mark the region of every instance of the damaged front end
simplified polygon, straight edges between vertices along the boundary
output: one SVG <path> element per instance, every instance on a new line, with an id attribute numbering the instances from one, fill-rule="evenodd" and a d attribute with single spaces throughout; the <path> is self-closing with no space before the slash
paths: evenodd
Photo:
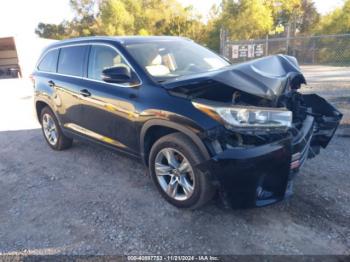
<path id="1" fill-rule="evenodd" d="M 192 100 L 193 104 L 196 108 L 220 123 L 216 128 L 202 132 L 201 137 L 212 155 L 212 159 L 200 164 L 198 168 L 204 172 L 209 171 L 220 186 L 220 191 L 226 203 L 233 207 L 247 207 L 268 205 L 284 199 L 292 193 L 292 181 L 307 158 L 312 158 L 320 152 L 320 147 L 325 148 L 333 136 L 342 117 L 341 113 L 324 99 L 316 94 L 302 94 L 297 90 L 306 82 L 295 59 L 290 57 L 280 55 L 265 58 L 235 66 L 225 70 L 197 77 L 187 78 L 167 86 L 170 92 L 176 95 L 184 95 Z"/>

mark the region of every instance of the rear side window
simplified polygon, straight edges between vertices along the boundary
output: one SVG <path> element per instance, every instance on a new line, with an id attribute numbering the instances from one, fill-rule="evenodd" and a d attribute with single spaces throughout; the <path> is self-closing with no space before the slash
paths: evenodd
<path id="1" fill-rule="evenodd" d="M 57 61 L 59 52 L 58 48 L 53 50 L 49 51 L 43 58 L 39 64 L 38 66 L 38 70 L 42 71 L 51 72 L 56 72 Z"/>
<path id="2" fill-rule="evenodd" d="M 84 74 L 84 70 L 85 56 L 88 49 L 88 46 L 71 46 L 73 47 L 69 47 L 61 48 L 59 56 L 58 67 L 58 73 L 67 75 L 76 76 L 83 76 Z"/>

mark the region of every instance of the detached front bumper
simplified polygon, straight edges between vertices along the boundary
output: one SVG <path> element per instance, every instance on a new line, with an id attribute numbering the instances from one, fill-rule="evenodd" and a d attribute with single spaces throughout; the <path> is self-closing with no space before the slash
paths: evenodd
<path id="1" fill-rule="evenodd" d="M 229 149 L 219 154 L 208 161 L 197 167 L 203 171 L 208 171 L 215 176 L 220 185 L 220 191 L 224 201 L 233 208 L 258 207 L 268 205 L 280 201 L 291 194 L 291 181 L 308 156 L 312 137 L 313 124 L 314 122 L 311 116 L 296 138 L 289 137 L 272 143 L 252 148 L 239 148 Z"/>
<path id="2" fill-rule="evenodd" d="M 342 114 L 320 97 L 314 95 L 307 98 L 312 98 L 314 103 L 323 110 L 328 107 L 327 115 L 324 111 L 316 117 L 309 115 L 304 121 L 302 128 L 293 135 L 278 141 L 272 143 L 250 148 L 238 148 L 228 149 L 215 156 L 210 160 L 198 165 L 199 169 L 204 172 L 209 171 L 215 181 L 219 182 L 221 195 L 225 203 L 234 208 L 259 207 L 275 203 L 284 199 L 292 194 L 292 181 L 308 157 L 312 157 L 318 154 L 320 146 L 325 147 L 332 138 L 339 123 L 342 117 Z M 310 103 L 314 113 L 318 114 L 320 110 Z"/>
<path id="3" fill-rule="evenodd" d="M 285 196 L 287 191 L 290 174 L 290 168 L 292 153 L 292 142 L 290 137 L 282 140 L 269 144 L 252 148 L 244 149 L 230 149 L 221 153 L 210 160 L 199 165 L 198 168 L 203 171 L 209 171 L 215 178 L 219 182 L 221 195 L 226 203 L 233 208 L 240 208 L 262 206 L 270 204 L 282 200 Z M 267 192 L 272 192 L 267 197 Z"/>

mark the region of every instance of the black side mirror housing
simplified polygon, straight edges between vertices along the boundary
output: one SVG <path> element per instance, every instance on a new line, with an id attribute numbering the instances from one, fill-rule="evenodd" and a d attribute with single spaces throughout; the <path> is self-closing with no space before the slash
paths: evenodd
<path id="1" fill-rule="evenodd" d="M 109 83 L 117 83 L 121 84 L 124 83 L 128 83 L 132 82 L 132 77 L 131 72 L 129 67 L 120 65 L 121 66 L 118 66 L 107 68 L 102 71 L 102 80 Z"/>

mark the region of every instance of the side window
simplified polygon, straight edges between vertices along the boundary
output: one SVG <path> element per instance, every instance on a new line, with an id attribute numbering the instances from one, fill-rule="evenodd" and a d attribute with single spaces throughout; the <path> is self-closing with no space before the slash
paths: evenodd
<path id="1" fill-rule="evenodd" d="M 88 72 L 88 78 L 98 80 L 102 80 L 101 75 L 103 70 L 110 67 L 121 65 L 127 66 L 129 67 L 125 60 L 122 57 L 117 51 L 110 47 L 106 46 L 93 45 L 91 48 L 89 59 Z"/>
<path id="2" fill-rule="evenodd" d="M 58 67 L 58 73 L 74 76 L 83 76 L 84 74 L 84 69 L 85 55 L 88 49 L 88 46 L 73 46 L 71 47 L 67 47 L 61 48 L 59 56 Z"/>
<path id="3" fill-rule="evenodd" d="M 38 66 L 38 70 L 42 71 L 51 72 L 56 72 L 57 61 L 58 57 L 59 50 L 58 49 L 54 49 L 54 50 L 49 51 L 43 58 L 39 64 Z"/>

